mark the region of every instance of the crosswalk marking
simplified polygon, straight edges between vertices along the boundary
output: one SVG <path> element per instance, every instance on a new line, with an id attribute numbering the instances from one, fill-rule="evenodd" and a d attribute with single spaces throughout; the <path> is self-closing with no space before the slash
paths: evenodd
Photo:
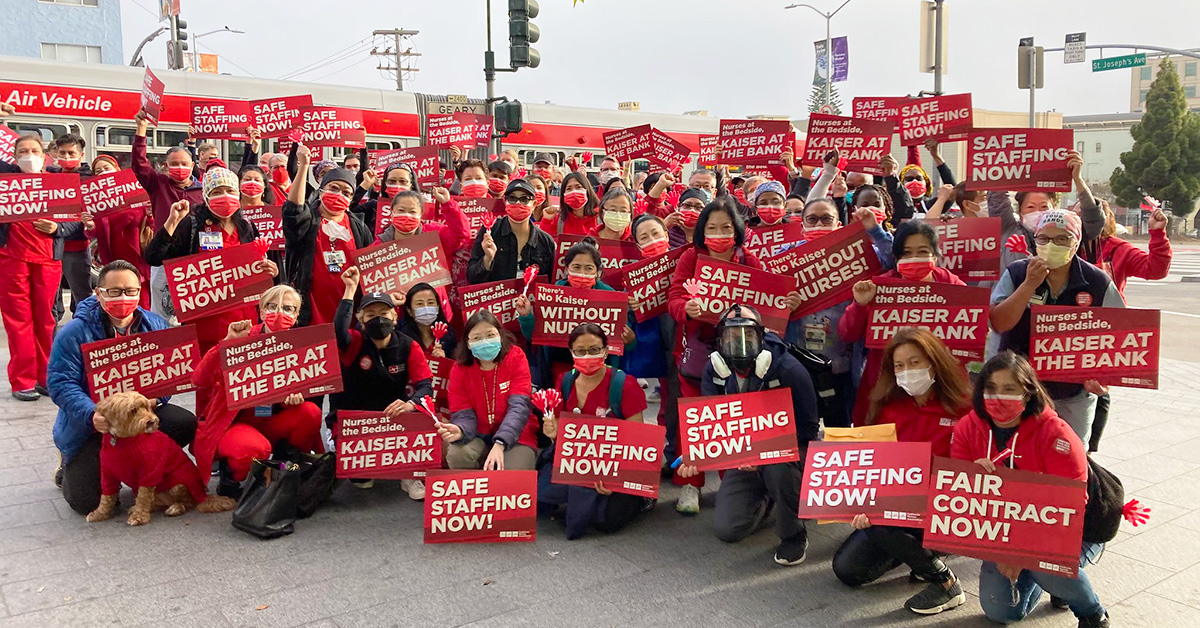
<path id="1" fill-rule="evenodd" d="M 1150 280 L 1134 277 L 1128 277 L 1128 283 L 1154 284 L 1179 283 L 1185 275 L 1200 275 L 1200 251 L 1188 250 L 1174 252 L 1167 278 L 1156 280 Z"/>

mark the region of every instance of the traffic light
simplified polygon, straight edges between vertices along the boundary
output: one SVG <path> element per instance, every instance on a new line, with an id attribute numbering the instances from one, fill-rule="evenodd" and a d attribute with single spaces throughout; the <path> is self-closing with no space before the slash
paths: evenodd
<path id="1" fill-rule="evenodd" d="M 521 132 L 522 128 L 522 109 L 520 101 L 513 100 L 496 103 L 494 107 L 494 125 L 497 132 L 507 134 L 513 134 Z"/>
<path id="2" fill-rule="evenodd" d="M 176 16 L 172 18 L 172 39 L 169 49 L 172 53 L 172 69 L 184 69 L 184 52 L 189 49 L 188 41 L 187 24 L 185 20 Z"/>
<path id="3" fill-rule="evenodd" d="M 540 63 L 540 53 L 529 45 L 537 42 L 540 37 L 540 29 L 529 20 L 539 15 L 539 6 L 536 0 L 509 0 L 510 67 L 514 69 L 522 67 L 536 68 Z"/>

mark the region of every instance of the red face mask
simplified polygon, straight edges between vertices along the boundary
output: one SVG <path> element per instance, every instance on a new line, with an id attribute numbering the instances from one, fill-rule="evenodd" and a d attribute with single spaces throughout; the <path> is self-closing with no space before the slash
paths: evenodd
<path id="1" fill-rule="evenodd" d="M 78 167 L 80 163 L 80 159 L 57 159 L 57 164 L 65 170 L 73 170 Z"/>
<path id="2" fill-rule="evenodd" d="M 578 288 L 590 289 L 594 287 L 596 283 L 596 278 L 594 275 L 590 275 L 568 272 L 568 277 L 567 277 L 569 285 Z"/>
<path id="3" fill-rule="evenodd" d="M 488 180 L 488 184 L 487 184 L 489 192 L 495 195 L 499 195 L 503 193 L 508 185 L 506 180 L 493 178 Z"/>
<path id="4" fill-rule="evenodd" d="M 420 226 L 420 218 L 415 215 L 404 213 L 406 214 L 394 214 L 392 217 L 392 224 L 396 226 L 396 231 L 403 234 L 410 234 L 416 231 Z"/>
<path id="5" fill-rule="evenodd" d="M 535 191 L 535 206 L 540 206 L 546 199 L 546 194 L 541 191 Z"/>
<path id="6" fill-rule="evenodd" d="M 100 303 L 104 311 L 113 318 L 122 320 L 132 315 L 138 307 L 139 303 L 139 297 L 123 296 L 119 297 L 101 297 Z"/>
<path id="7" fill-rule="evenodd" d="M 916 198 L 923 198 L 926 193 L 926 187 L 924 181 L 917 179 L 908 181 L 904 185 L 909 192 L 911 197 Z"/>
<path id="8" fill-rule="evenodd" d="M 285 331 L 293 327 L 296 321 L 295 317 L 282 312 L 267 312 L 262 315 L 262 320 L 269 331 L 274 332 Z"/>
<path id="9" fill-rule="evenodd" d="M 723 253 L 732 249 L 735 243 L 735 237 L 732 235 L 724 236 L 705 236 L 705 245 L 710 251 L 718 253 Z"/>
<path id="10" fill-rule="evenodd" d="M 765 206 L 757 208 L 757 212 L 764 224 L 771 225 L 778 223 L 783 218 L 786 213 L 786 209 L 782 207 L 770 207 Z"/>
<path id="11" fill-rule="evenodd" d="M 326 191 L 321 194 L 321 200 L 325 207 L 332 213 L 341 213 L 347 211 L 349 207 L 349 199 L 340 193 L 332 191 Z"/>
<path id="12" fill-rule="evenodd" d="M 920 281 L 928 277 L 935 267 L 935 259 L 931 257 L 922 258 L 918 257 L 916 258 L 905 258 L 897 261 L 897 271 L 903 277 L 911 281 Z"/>
<path id="13" fill-rule="evenodd" d="M 404 190 L 403 186 L 396 184 L 388 184 L 385 188 L 385 194 L 389 197 L 393 197 L 400 192 Z"/>
<path id="14" fill-rule="evenodd" d="M 185 166 L 168 166 L 168 174 L 171 179 L 178 182 L 183 182 L 189 180 L 191 177 L 192 168 Z"/>
<path id="15" fill-rule="evenodd" d="M 252 198 L 259 196 L 264 192 L 264 185 L 258 181 L 252 180 L 248 180 L 241 183 L 240 190 L 243 195 Z"/>
<path id="16" fill-rule="evenodd" d="M 240 200 L 236 195 L 232 194 L 213 195 L 207 199 L 207 205 L 210 211 L 215 215 L 221 218 L 229 218 L 240 209 Z"/>
<path id="17" fill-rule="evenodd" d="M 588 356 L 581 358 L 577 357 L 573 357 L 573 364 L 575 369 L 584 375 L 590 376 L 596 374 L 605 367 L 605 356 Z"/>
<path id="18" fill-rule="evenodd" d="M 563 194 L 563 200 L 564 204 L 573 209 L 578 209 L 583 207 L 588 201 L 588 196 L 586 192 L 579 190 L 574 190 Z"/>
<path id="19" fill-rule="evenodd" d="M 1023 396 L 1014 395 L 984 394 L 984 409 L 994 422 L 1007 423 L 1020 416 L 1025 409 L 1026 403 Z"/>
<path id="20" fill-rule="evenodd" d="M 807 240 L 810 241 L 818 239 L 833 232 L 836 228 L 830 227 L 816 226 L 818 227 L 806 227 L 804 233 Z"/>
<path id="21" fill-rule="evenodd" d="M 699 211 L 692 209 L 681 209 L 680 212 L 683 218 L 683 225 L 688 228 L 693 228 L 696 226 L 700 213 Z"/>
<path id="22" fill-rule="evenodd" d="M 281 186 L 286 185 L 289 181 L 289 177 L 286 168 L 282 166 L 271 169 L 271 177 L 274 182 Z"/>
<path id="23" fill-rule="evenodd" d="M 473 180 L 469 181 L 464 181 L 461 187 L 462 195 L 471 198 L 482 198 L 487 195 L 488 189 L 488 185 L 477 180 Z"/>
<path id="24" fill-rule="evenodd" d="M 516 203 L 507 203 L 505 206 L 505 210 L 507 215 L 511 220 L 519 222 L 527 220 L 532 213 L 532 207 L 528 205 Z"/>
<path id="25" fill-rule="evenodd" d="M 640 248 L 640 252 L 644 258 L 654 257 L 668 252 L 669 248 L 669 241 L 666 237 L 649 242 Z"/>
<path id="26" fill-rule="evenodd" d="M 544 180 L 549 181 L 553 178 L 553 171 L 549 169 L 535 169 L 534 173 L 543 178 Z"/>

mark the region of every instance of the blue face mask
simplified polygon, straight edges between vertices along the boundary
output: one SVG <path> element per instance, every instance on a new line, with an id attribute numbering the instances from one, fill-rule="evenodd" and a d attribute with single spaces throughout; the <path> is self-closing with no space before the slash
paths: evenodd
<path id="1" fill-rule="evenodd" d="M 424 307 L 417 307 L 414 311 L 414 320 L 418 323 L 427 326 L 431 325 L 437 320 L 438 314 L 438 308 L 435 306 L 426 306 Z"/>
<path id="2" fill-rule="evenodd" d="M 492 361 L 496 359 L 502 347 L 501 339 L 497 338 L 489 338 L 470 343 L 469 347 L 473 356 L 479 360 L 488 361 Z"/>
<path id="3" fill-rule="evenodd" d="M 850 190 L 845 194 L 844 199 L 845 203 L 849 206 L 853 205 L 854 190 Z"/>

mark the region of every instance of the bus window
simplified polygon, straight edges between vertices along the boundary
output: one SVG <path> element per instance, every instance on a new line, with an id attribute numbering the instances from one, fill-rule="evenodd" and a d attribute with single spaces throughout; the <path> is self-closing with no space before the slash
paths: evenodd
<path id="1" fill-rule="evenodd" d="M 47 143 L 51 142 L 57 137 L 64 135 L 68 132 L 76 129 L 61 124 L 57 124 L 34 122 L 12 122 L 10 121 L 8 125 L 11 129 L 19 134 L 32 133 L 37 133 Z"/>
<path id="2" fill-rule="evenodd" d="M 132 145 L 136 130 L 134 127 L 107 127 L 106 131 L 107 135 L 107 139 L 106 146 L 111 146 L 116 145 L 127 146 Z"/>
<path id="3" fill-rule="evenodd" d="M 368 141 L 366 142 L 368 150 L 390 150 L 403 147 L 399 142 L 389 141 Z M 339 156 L 351 153 L 357 153 L 359 149 L 345 149 Z"/>
<path id="4" fill-rule="evenodd" d="M 189 134 L 185 131 L 155 130 L 155 146 L 163 147 L 183 146 Z"/>

